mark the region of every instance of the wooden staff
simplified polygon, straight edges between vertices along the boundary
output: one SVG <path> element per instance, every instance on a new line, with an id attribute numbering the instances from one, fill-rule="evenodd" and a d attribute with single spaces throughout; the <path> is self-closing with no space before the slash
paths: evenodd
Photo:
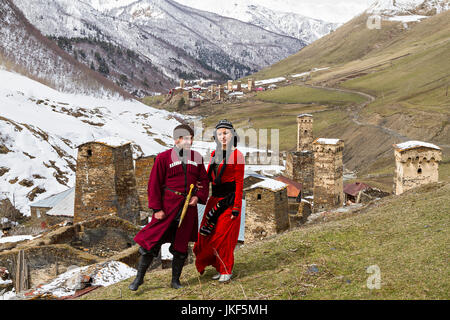
<path id="1" fill-rule="evenodd" d="M 185 201 L 183 209 L 181 215 L 179 223 L 178 228 L 180 227 L 183 220 L 186 214 L 190 200 L 192 195 L 192 191 L 194 187 L 194 186 L 192 183 L 190 186 L 190 189 Z"/>

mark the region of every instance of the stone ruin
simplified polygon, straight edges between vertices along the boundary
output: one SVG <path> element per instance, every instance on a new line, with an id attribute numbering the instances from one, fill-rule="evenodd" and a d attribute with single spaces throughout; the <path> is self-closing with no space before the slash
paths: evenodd
<path id="1" fill-rule="evenodd" d="M 66 271 L 71 266 L 84 266 L 109 260 L 119 261 L 135 268 L 139 256 L 138 247 L 133 238 L 140 229 L 139 225 L 147 223 L 149 212 L 147 198 L 147 184 L 155 156 L 139 157 L 133 165 L 132 149 L 129 142 L 112 139 L 102 139 L 79 145 L 74 201 L 73 222 L 60 223 L 49 228 L 33 240 L 0 244 L 0 266 L 9 270 L 16 285 L 15 275 L 19 251 L 23 252 L 27 265 L 28 282 L 30 287 L 43 283 Z M 158 267 L 162 261 L 156 258 L 150 269 Z M 42 218 L 35 221 L 40 223 Z"/>

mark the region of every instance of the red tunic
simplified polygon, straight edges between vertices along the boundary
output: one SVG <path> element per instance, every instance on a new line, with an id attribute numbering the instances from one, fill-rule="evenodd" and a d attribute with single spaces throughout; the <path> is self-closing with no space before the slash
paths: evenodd
<path id="1" fill-rule="evenodd" d="M 228 182 L 235 182 L 236 186 L 236 190 L 234 204 L 221 214 L 216 224 L 215 229 L 211 235 L 207 236 L 199 235 L 197 241 L 194 246 L 194 252 L 196 256 L 196 268 L 202 275 L 207 265 L 212 265 L 220 274 L 231 274 L 234 264 L 234 251 L 238 238 L 240 226 L 242 199 L 245 161 L 241 152 L 235 149 L 228 158 L 224 169 L 223 167 L 223 161 L 218 167 L 218 176 L 222 169 L 224 170 L 218 184 Z M 217 202 L 224 198 L 210 197 L 206 206 L 201 225 L 202 227 L 206 221 L 206 214 Z M 215 173 L 212 169 L 211 162 L 215 152 L 213 152 L 208 167 L 208 173 L 211 173 L 212 181 L 215 181 Z M 235 219 L 231 219 L 233 210 L 238 211 L 239 215 Z"/>
<path id="2" fill-rule="evenodd" d="M 185 197 L 172 192 L 166 188 L 183 193 L 188 193 L 190 184 L 203 186 L 195 194 L 199 199 L 198 203 L 205 204 L 209 193 L 209 183 L 202 156 L 197 152 L 191 150 L 186 166 L 186 174 L 185 176 L 181 161 L 174 148 L 161 152 L 156 158 L 155 162 L 151 171 L 148 186 L 148 195 L 149 207 L 156 210 L 162 209 L 167 216 L 161 220 L 154 218 L 135 236 L 134 241 L 146 250 L 150 250 L 161 238 L 164 242 L 169 242 L 170 238 L 162 239 L 164 234 L 184 204 Z M 174 250 L 183 253 L 187 253 L 188 241 L 197 241 L 198 225 L 198 217 L 197 206 L 189 206 L 187 212 L 179 229 L 177 230 L 174 242 Z"/>

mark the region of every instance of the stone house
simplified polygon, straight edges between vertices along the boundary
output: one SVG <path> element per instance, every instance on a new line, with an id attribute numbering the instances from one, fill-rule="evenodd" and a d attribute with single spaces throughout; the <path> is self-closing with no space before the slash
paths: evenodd
<path id="1" fill-rule="evenodd" d="M 394 144 L 394 152 L 396 167 L 395 166 L 394 185 L 394 193 L 397 195 L 401 194 L 406 191 L 421 185 L 439 181 L 439 176 L 438 169 L 439 163 L 442 159 L 442 152 L 440 148 L 433 144 L 420 141 L 409 141 L 399 144 Z"/>
<path id="2" fill-rule="evenodd" d="M 245 242 L 252 242 L 284 231 L 289 229 L 290 225 L 288 209 L 287 186 L 285 183 L 272 179 L 267 178 L 244 189 L 245 194 L 246 208 Z"/>
<path id="3" fill-rule="evenodd" d="M 273 178 L 276 180 L 286 184 L 287 186 L 288 209 L 289 214 L 293 215 L 297 214 L 298 210 L 299 203 L 301 202 L 302 190 L 302 184 L 282 176 L 280 176 Z"/>
<path id="4" fill-rule="evenodd" d="M 74 202 L 75 188 L 70 188 L 66 190 L 57 194 L 52 195 L 44 199 L 31 203 L 30 206 L 31 218 L 36 222 L 45 222 L 49 226 L 57 224 L 61 222 L 66 221 L 73 222 L 74 210 Z"/>
<path id="5" fill-rule="evenodd" d="M 354 182 L 356 183 L 346 184 L 344 185 L 344 189 L 343 189 L 345 197 L 345 203 L 349 202 L 356 203 L 358 202 L 358 194 L 359 196 L 361 191 L 362 192 L 370 189 L 372 188 L 368 185 L 364 183 L 358 182 Z"/>

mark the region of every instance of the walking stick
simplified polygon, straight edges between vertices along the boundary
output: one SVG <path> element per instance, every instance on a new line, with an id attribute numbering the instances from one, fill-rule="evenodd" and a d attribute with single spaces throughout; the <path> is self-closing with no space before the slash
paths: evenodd
<path id="1" fill-rule="evenodd" d="M 186 214 L 188 207 L 190 199 L 192 195 L 192 191 L 194 187 L 194 186 L 192 183 L 190 186 L 190 189 L 185 201 L 181 215 L 179 223 L 178 228 L 180 227 L 183 220 Z"/>

